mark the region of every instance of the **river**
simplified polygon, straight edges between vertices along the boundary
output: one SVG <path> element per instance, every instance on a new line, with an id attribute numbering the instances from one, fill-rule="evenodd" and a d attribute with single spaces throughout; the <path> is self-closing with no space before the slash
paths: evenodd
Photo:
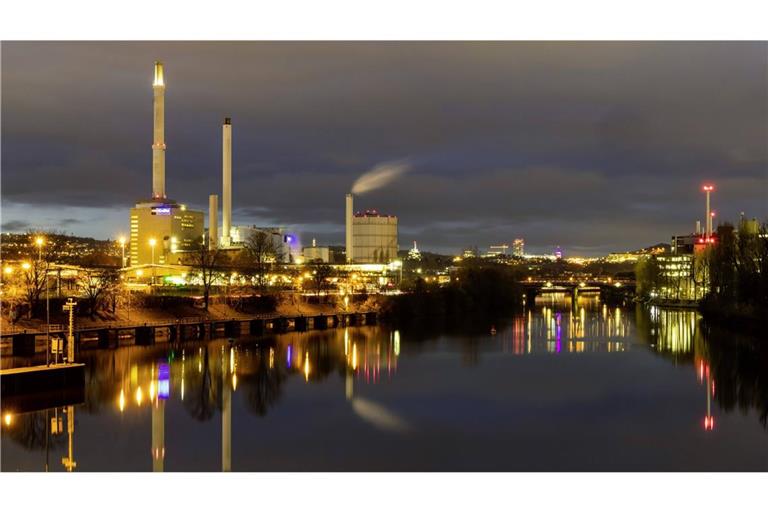
<path id="1" fill-rule="evenodd" d="M 642 308 L 612 308 L 586 296 L 573 305 L 566 297 L 552 297 L 511 315 L 506 321 L 448 329 L 427 327 L 395 329 L 385 326 L 365 326 L 237 339 L 231 346 L 227 341 L 83 351 L 80 359 L 87 364 L 85 397 L 76 397 L 73 404 L 27 412 L 2 409 L 1 471 L 388 471 L 725 470 L 768 470 L 768 351 L 755 340 L 703 327 L 696 312 Z"/>

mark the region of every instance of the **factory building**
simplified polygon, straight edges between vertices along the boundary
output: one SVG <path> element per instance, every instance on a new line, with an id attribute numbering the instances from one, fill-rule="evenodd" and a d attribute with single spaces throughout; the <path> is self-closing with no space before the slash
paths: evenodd
<path id="1" fill-rule="evenodd" d="M 320 247 L 316 245 L 316 240 L 313 238 L 311 247 L 304 247 L 302 253 L 305 262 L 309 262 L 320 261 L 324 263 L 329 263 L 331 259 L 331 253 L 329 247 Z"/>
<path id="2" fill-rule="evenodd" d="M 367 210 L 361 213 L 355 213 L 352 219 L 352 263 L 388 263 L 397 259 L 398 251 L 398 221 L 396 216 L 380 214 L 377 210 Z"/>
<path id="3" fill-rule="evenodd" d="M 130 211 L 130 265 L 161 264 L 168 262 L 170 254 L 193 250 L 202 239 L 204 232 L 204 212 L 191 210 L 167 197 L 165 189 L 165 154 L 166 146 L 164 140 L 164 96 L 165 88 L 163 64 L 156 61 L 154 68 L 154 80 L 153 84 L 154 102 L 153 116 L 154 122 L 152 153 L 152 198 L 138 202 Z"/>
<path id="4" fill-rule="evenodd" d="M 229 242 L 229 247 L 233 249 L 244 247 L 251 236 L 258 232 L 263 232 L 268 234 L 271 238 L 280 255 L 279 262 L 288 263 L 295 262 L 302 254 L 301 246 L 297 235 L 286 230 L 288 229 L 281 227 L 236 226 L 232 226 L 230 229 L 231 236 Z"/>

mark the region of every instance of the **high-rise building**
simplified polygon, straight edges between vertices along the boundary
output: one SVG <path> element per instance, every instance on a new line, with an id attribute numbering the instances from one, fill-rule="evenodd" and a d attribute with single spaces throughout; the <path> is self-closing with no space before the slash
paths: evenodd
<path id="1" fill-rule="evenodd" d="M 182 204 L 167 198 L 165 187 L 164 99 L 165 86 L 163 65 L 159 62 L 155 62 L 153 88 L 154 96 L 154 123 L 152 153 L 152 198 L 138 202 L 130 211 L 130 265 L 159 264 L 169 262 L 169 254 L 196 249 L 198 243 L 203 243 L 204 223 L 204 212 L 189 210 Z"/>
<path id="2" fill-rule="evenodd" d="M 513 255 L 519 257 L 523 257 L 525 253 L 524 250 L 524 239 L 520 238 L 514 240 L 513 245 Z"/>

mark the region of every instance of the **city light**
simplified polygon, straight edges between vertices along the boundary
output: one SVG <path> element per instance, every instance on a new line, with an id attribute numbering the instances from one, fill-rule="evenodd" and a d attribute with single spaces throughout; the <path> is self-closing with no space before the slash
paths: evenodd
<path id="1" fill-rule="evenodd" d="M 12 274 L 13 272 L 13 268 L 10 266 L 6 266 L 4 269 L 4 273 L 7 274 Z"/>
<path id="2" fill-rule="evenodd" d="M 39 247 L 41 247 L 45 242 L 44 238 L 40 237 L 37 237 L 35 240 L 36 245 Z"/>
<path id="3" fill-rule="evenodd" d="M 6 413 L 4 416 L 4 422 L 6 426 L 10 426 L 12 423 L 12 416 L 10 413 Z"/>
<path id="4" fill-rule="evenodd" d="M 25 261 L 25 262 L 22 263 L 22 268 L 25 270 L 29 270 L 31 267 L 30 263 Z"/>

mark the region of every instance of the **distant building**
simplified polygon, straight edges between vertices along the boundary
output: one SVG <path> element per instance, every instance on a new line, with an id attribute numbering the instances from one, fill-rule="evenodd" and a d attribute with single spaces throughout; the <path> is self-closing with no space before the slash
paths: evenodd
<path id="1" fill-rule="evenodd" d="M 231 247 L 244 247 L 251 236 L 258 232 L 263 232 L 271 236 L 276 247 L 278 248 L 281 255 L 281 262 L 287 263 L 295 261 L 297 257 L 302 256 L 301 246 L 297 235 L 286 230 L 288 229 L 281 227 L 236 226 L 232 226 L 230 230 L 230 235 L 231 239 L 230 244 Z"/>
<path id="2" fill-rule="evenodd" d="M 562 250 L 558 245 L 553 253 L 555 259 L 562 259 L 563 255 L 563 251 Z"/>
<path id="3" fill-rule="evenodd" d="M 189 210 L 183 205 L 167 199 L 160 201 L 150 200 L 137 203 L 130 211 L 130 265 L 157 264 L 163 264 L 168 262 L 170 254 L 194 250 L 201 241 L 204 233 L 204 213 L 200 211 Z M 154 262 L 152 258 L 154 252 Z"/>
<path id="4" fill-rule="evenodd" d="M 513 243 L 513 255 L 519 257 L 523 257 L 525 253 L 524 250 L 524 243 L 525 245 L 524 239 L 520 238 L 519 239 L 515 239 Z"/>
<path id="5" fill-rule="evenodd" d="M 310 262 L 319 260 L 325 263 L 331 263 L 331 253 L 329 247 L 320 247 L 316 245 L 316 241 L 314 238 L 312 241 L 312 246 L 303 248 L 302 254 L 305 262 Z"/>
<path id="6" fill-rule="evenodd" d="M 412 260 L 419 261 L 422 259 L 422 255 L 417 246 L 417 242 L 415 240 L 413 243 L 413 248 L 410 249 L 408 253 L 408 259 Z"/>
<path id="7" fill-rule="evenodd" d="M 353 229 L 353 253 L 352 261 L 357 264 L 364 263 L 388 263 L 396 259 L 399 248 L 398 243 L 398 220 L 396 216 L 380 214 L 377 210 L 367 210 L 362 213 L 355 213 L 352 219 Z"/>

